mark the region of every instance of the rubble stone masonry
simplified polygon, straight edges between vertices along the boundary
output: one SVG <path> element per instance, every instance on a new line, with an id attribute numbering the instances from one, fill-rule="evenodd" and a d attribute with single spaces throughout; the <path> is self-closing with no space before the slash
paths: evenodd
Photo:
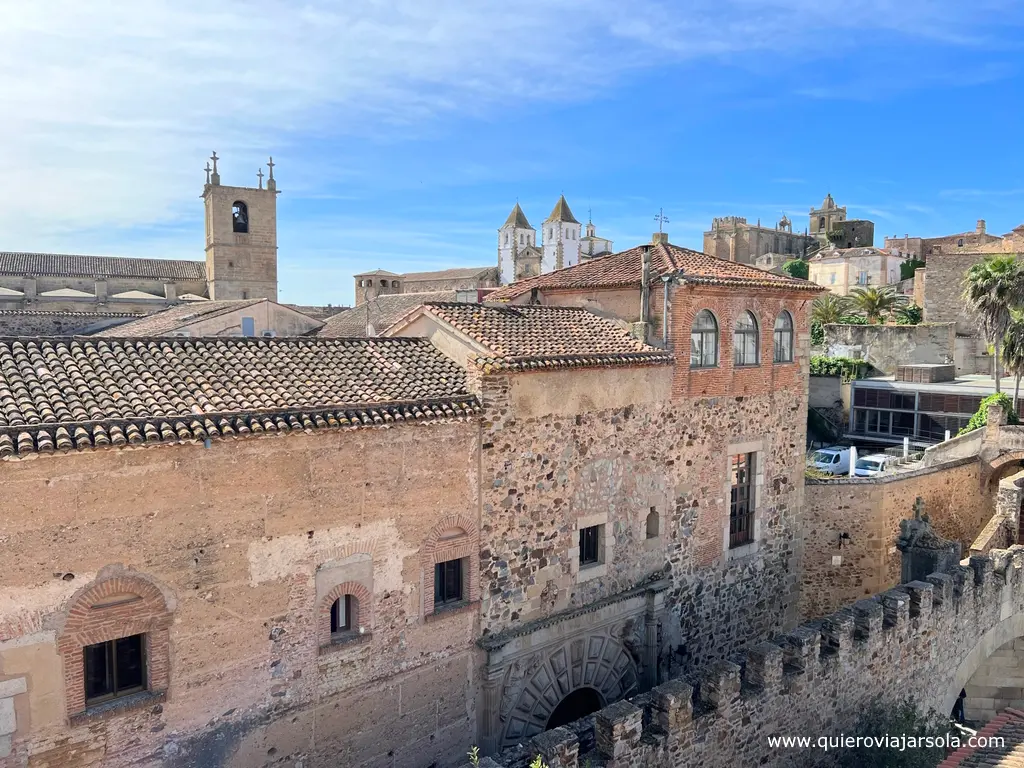
<path id="1" fill-rule="evenodd" d="M 995 511 L 993 495 L 985 492 L 981 484 L 982 465 L 975 456 L 923 469 L 871 478 L 841 478 L 805 481 L 803 523 L 804 558 L 800 579 L 800 615 L 806 619 L 817 618 L 852 602 L 896 585 L 900 578 L 900 553 L 895 549 L 900 521 L 912 517 L 915 501 L 919 496 L 937 533 L 945 538 L 962 542 L 962 552 L 967 552 L 972 542 L 987 524 Z"/>

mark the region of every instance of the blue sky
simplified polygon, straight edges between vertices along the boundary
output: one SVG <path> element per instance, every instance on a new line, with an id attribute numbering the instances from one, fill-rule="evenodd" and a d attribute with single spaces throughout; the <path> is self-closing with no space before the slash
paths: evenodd
<path id="1" fill-rule="evenodd" d="M 7 114 L 0 122 L 0 249 L 202 258 L 202 167 L 213 148 L 220 156 L 224 184 L 254 184 L 257 166 L 273 153 L 279 185 L 280 299 L 300 303 L 351 303 L 353 273 L 379 267 L 401 272 L 496 263 L 496 231 L 517 199 L 537 227 L 563 191 L 580 221 L 591 207 L 598 230 L 621 249 L 649 239 L 657 209 L 665 208 L 672 242 L 698 248 L 713 216 L 738 215 L 772 224 L 785 211 L 800 229 L 828 190 L 855 217 L 875 220 L 877 246 L 886 234 L 937 235 L 972 229 L 978 217 L 1000 234 L 1024 221 L 1024 5 L 1016 0 L 845 0 L 630 0 L 520 0 L 516 3 L 454 0 L 365 0 L 290 2 L 94 2 L 0 0 L 0 103 Z"/>

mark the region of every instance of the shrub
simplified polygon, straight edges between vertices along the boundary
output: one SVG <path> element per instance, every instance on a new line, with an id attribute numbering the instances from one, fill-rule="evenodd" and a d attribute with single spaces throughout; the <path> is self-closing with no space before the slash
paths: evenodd
<path id="1" fill-rule="evenodd" d="M 843 381 L 849 381 L 864 377 L 869 366 L 866 361 L 843 357 L 832 357 L 819 355 L 811 357 L 810 364 L 810 375 L 825 376 L 841 376 Z"/>
<path id="2" fill-rule="evenodd" d="M 784 263 L 781 268 L 782 272 L 791 277 L 807 280 L 809 276 L 809 266 L 807 262 L 801 259 L 792 259 Z"/>
<path id="3" fill-rule="evenodd" d="M 908 744 L 902 751 L 897 743 L 890 748 L 880 748 L 874 744 L 837 750 L 838 764 L 841 768 L 934 768 L 943 760 L 950 727 L 949 722 L 933 710 L 923 713 L 919 711 L 912 699 L 906 698 L 894 704 L 883 703 L 879 697 L 864 707 L 855 727 L 855 736 L 883 738 L 887 736 L 899 738 L 903 736 L 924 739 L 930 738 L 938 742 L 928 746 L 919 742 L 912 749 Z"/>
<path id="4" fill-rule="evenodd" d="M 958 432 L 958 436 L 963 435 L 986 426 L 988 409 L 992 405 L 1001 405 L 1007 415 L 1007 423 L 1013 425 L 1019 424 L 1018 414 L 1013 410 L 1012 399 L 1005 393 L 996 393 L 982 399 L 978 409 L 965 427 Z"/>
<path id="5" fill-rule="evenodd" d="M 810 327 L 810 338 L 812 346 L 822 346 L 824 343 L 824 331 L 823 324 L 816 321 L 812 321 Z"/>
<path id="6" fill-rule="evenodd" d="M 923 319 L 923 309 L 915 304 L 911 304 L 900 308 L 894 313 L 897 325 L 916 325 L 921 323 Z"/>

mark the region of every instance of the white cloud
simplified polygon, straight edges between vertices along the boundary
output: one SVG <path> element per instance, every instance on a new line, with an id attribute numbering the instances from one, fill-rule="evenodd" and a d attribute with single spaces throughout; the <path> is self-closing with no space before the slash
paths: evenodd
<path id="1" fill-rule="evenodd" d="M 450 113 L 486 115 L 511 103 L 578 98 L 603 88 L 629 70 L 657 65 L 667 60 L 721 55 L 771 47 L 790 54 L 825 28 L 888 28 L 968 44 L 974 41 L 958 3 L 868 0 L 704 0 L 683 4 L 645 0 L 519 0 L 515 2 L 448 0 L 311 0 L 301 5 L 280 0 L 231 0 L 214 4 L 192 0 L 89 0 L 0 0 L 0 147 L 0 224 L 5 248 L 69 248 L 68 243 L 107 243 L 102 252 L 119 250 L 118 232 L 145 225 L 168 225 L 196 215 L 202 163 L 212 148 L 221 150 L 225 183 L 252 183 L 257 165 L 274 151 L 287 173 L 288 190 L 316 195 L 350 171 L 333 160 L 313 160 L 301 150 L 306 141 L 336 139 L 351 134 L 396 136 L 422 130 L 436 115 Z M 199 236 L 190 235 L 189 248 L 198 246 Z"/>

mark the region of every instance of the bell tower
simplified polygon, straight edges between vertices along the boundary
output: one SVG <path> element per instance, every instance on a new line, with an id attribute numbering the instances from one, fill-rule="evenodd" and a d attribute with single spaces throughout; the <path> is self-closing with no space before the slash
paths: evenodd
<path id="1" fill-rule="evenodd" d="M 267 298 L 277 301 L 277 278 L 276 185 L 272 156 L 268 163 L 269 175 L 264 189 L 262 167 L 257 172 L 258 188 L 227 186 L 221 184 L 217 164 L 219 159 L 214 151 L 206 168 L 206 181 L 203 192 L 205 208 L 206 266 L 209 299 L 238 299 Z"/>

